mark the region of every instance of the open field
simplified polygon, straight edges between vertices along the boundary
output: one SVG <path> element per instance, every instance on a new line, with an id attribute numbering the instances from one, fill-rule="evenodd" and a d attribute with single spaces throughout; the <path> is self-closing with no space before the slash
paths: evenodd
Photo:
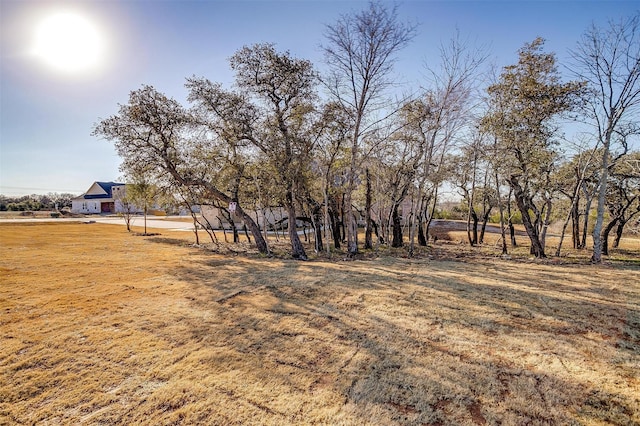
<path id="1" fill-rule="evenodd" d="M 558 261 L 530 261 L 521 247 L 510 260 L 458 248 L 455 244 L 437 243 L 417 259 L 392 257 L 383 252 L 355 261 L 297 261 L 246 254 L 225 256 L 191 246 L 193 233 L 167 232 L 153 238 L 130 235 L 121 226 L 71 223 L 33 224 L 0 224 L 0 424 L 210 424 L 445 425 L 640 424 L 640 271 L 635 240 L 628 240 L 612 261 L 596 267 L 572 253 Z"/>

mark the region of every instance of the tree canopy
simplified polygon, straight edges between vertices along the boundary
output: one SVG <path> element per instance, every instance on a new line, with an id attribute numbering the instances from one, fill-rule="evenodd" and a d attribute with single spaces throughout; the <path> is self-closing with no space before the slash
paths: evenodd
<path id="1" fill-rule="evenodd" d="M 638 18 L 604 33 L 591 29 L 575 54 L 581 71 L 571 82 L 563 80 L 555 53 L 545 51 L 542 37 L 524 44 L 514 64 L 504 67 L 494 82 L 489 79 L 486 51 L 469 47 L 457 37 L 441 49 L 440 65 L 425 66 L 425 85 L 407 97 L 391 91 L 396 53 L 412 41 L 417 26 L 398 21 L 396 9 L 372 2 L 365 10 L 340 17 L 336 23 L 325 26 L 324 69 L 266 42 L 242 47 L 228 60 L 236 80 L 231 88 L 196 75 L 186 79 L 188 105 L 183 105 L 148 84 L 132 92 L 116 114 L 95 124 L 93 134 L 111 141 L 122 159 L 122 171 L 191 202 L 221 208 L 232 227 L 240 220 L 261 253 L 270 254 L 267 235 L 286 227 L 294 259 L 309 258 L 299 232 L 311 228 L 316 252 L 342 250 L 348 256 L 386 244 L 399 248 L 409 244 L 408 255 L 413 255 L 415 244 L 428 245 L 430 225 L 444 187 L 456 187 L 464 201 L 470 245 L 483 244 L 484 229 L 493 212 L 499 211 L 504 253 L 508 252 L 505 229 L 509 224 L 514 245 L 513 217 L 521 217 L 535 257 L 545 257 L 545 237 L 552 220 L 572 223 L 574 247 L 581 248 L 580 237 L 586 238 L 593 200 L 598 200 L 595 239 L 608 237 L 608 230 L 631 223 L 637 214 L 636 174 L 625 172 L 636 159 L 637 122 L 630 115 L 638 103 L 637 33 L 628 33 Z M 559 119 L 584 121 L 595 118 L 597 131 L 581 136 L 581 147 L 568 156 L 569 147 Z M 602 41 L 612 42 L 618 34 L 626 53 L 613 59 L 625 62 L 608 69 L 592 63 L 621 53 Z M 617 96 L 621 100 L 607 111 L 607 100 Z M 358 230 L 364 228 L 364 245 L 358 241 Z M 598 155 L 603 161 L 595 168 L 594 156 Z M 611 82 L 608 92 L 602 85 Z"/>

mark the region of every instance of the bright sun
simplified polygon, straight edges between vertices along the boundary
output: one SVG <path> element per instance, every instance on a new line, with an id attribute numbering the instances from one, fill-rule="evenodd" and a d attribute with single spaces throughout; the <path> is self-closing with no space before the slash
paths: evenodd
<path id="1" fill-rule="evenodd" d="M 70 12 L 60 12 L 48 16 L 39 23 L 36 29 L 33 47 L 33 53 L 52 69 L 67 73 L 78 73 L 92 70 L 97 68 L 103 59 L 104 53 L 104 41 L 96 26 L 92 22 L 80 15 Z"/>

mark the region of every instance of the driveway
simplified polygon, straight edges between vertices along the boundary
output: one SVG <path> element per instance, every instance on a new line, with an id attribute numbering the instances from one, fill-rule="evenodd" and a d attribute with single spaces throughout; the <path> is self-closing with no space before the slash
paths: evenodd
<path id="1" fill-rule="evenodd" d="M 67 222 L 98 223 L 119 225 L 124 226 L 125 222 L 123 218 L 111 216 L 89 216 L 80 218 L 30 218 L 8 219 L 0 219 L 0 223 L 33 223 L 56 222 Z M 193 231 L 194 228 L 192 223 L 176 220 L 171 221 L 171 217 L 160 219 L 153 217 L 147 217 L 147 228 L 181 231 Z M 144 226 L 144 217 L 140 216 L 134 216 L 131 221 L 132 226 L 140 227 Z"/>

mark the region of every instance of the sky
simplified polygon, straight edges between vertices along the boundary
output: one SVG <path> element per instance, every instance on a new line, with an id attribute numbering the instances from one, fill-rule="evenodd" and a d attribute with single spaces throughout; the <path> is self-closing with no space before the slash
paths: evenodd
<path id="1" fill-rule="evenodd" d="M 268 42 L 297 57 L 311 60 L 321 73 L 324 67 L 321 49 L 326 25 L 335 23 L 340 16 L 366 8 L 367 2 L 352 0 L 258 0 L 201 0 L 197 1 L 157 0 L 106 0 L 62 1 L 0 0 L 0 195 L 45 194 L 51 192 L 81 194 L 95 181 L 118 181 L 120 160 L 111 143 L 90 135 L 95 123 L 117 113 L 119 104 L 126 104 L 130 92 L 148 84 L 186 105 L 185 78 L 196 75 L 230 86 L 234 80 L 227 59 L 245 45 Z M 546 39 L 545 50 L 556 53 L 561 66 L 569 60 L 568 52 L 590 25 L 604 26 L 610 20 L 633 15 L 640 7 L 638 1 L 488 1 L 405 0 L 397 3 L 400 20 L 418 25 L 416 37 L 410 45 L 399 53 L 395 79 L 409 91 L 426 86 L 425 66 L 437 67 L 440 47 L 458 33 L 473 46 L 483 46 L 498 67 L 517 63 L 517 50 L 540 35 Z"/>

